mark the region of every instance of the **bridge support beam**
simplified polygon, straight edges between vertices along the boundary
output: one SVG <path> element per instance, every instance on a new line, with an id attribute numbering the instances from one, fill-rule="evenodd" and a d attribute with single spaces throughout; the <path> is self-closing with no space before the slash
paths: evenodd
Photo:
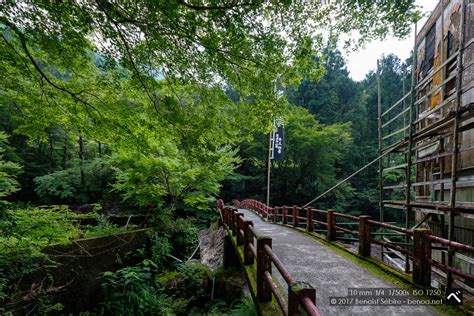
<path id="1" fill-rule="evenodd" d="M 360 256 L 366 257 L 370 257 L 371 253 L 371 226 L 369 222 L 370 216 L 363 215 L 359 217 L 359 245 L 358 252 Z"/>
<path id="2" fill-rule="evenodd" d="M 412 280 L 415 284 L 428 287 L 431 283 L 431 269 L 429 261 L 431 258 L 431 242 L 428 238 L 431 234 L 431 230 L 420 228 L 414 229 L 414 238 L 413 265 Z"/>
<path id="3" fill-rule="evenodd" d="M 266 302 L 271 301 L 272 297 L 272 293 L 270 285 L 266 282 L 265 277 L 265 272 L 268 271 L 271 275 L 271 268 L 272 262 L 271 258 L 265 249 L 265 245 L 268 245 L 271 249 L 272 243 L 272 239 L 268 237 L 262 236 L 257 238 L 257 297 L 260 302 Z"/>
<path id="4" fill-rule="evenodd" d="M 316 304 L 316 291 L 309 283 L 305 282 L 296 282 L 288 286 L 288 316 L 301 315 L 305 315 L 306 313 L 301 303 L 303 298 L 307 297 L 312 301 L 315 306 Z"/>
<path id="5" fill-rule="evenodd" d="M 223 265 L 225 268 L 234 267 L 239 267 L 240 265 L 238 255 L 232 243 L 231 236 L 226 234 L 224 238 L 224 248 L 223 261 Z"/>
<path id="6" fill-rule="evenodd" d="M 335 218 L 334 213 L 336 211 L 332 210 L 328 210 L 327 213 L 327 233 L 326 238 L 328 241 L 332 241 L 336 240 Z"/>

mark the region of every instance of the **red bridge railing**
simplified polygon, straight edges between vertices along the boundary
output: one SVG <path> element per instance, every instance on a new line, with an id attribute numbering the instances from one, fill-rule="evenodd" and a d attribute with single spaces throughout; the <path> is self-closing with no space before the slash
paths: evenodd
<path id="1" fill-rule="evenodd" d="M 245 265 L 252 265 L 256 262 L 257 271 L 256 278 L 256 293 L 257 299 L 261 302 L 270 302 L 274 296 L 283 314 L 291 316 L 298 315 L 303 311 L 308 315 L 317 316 L 320 314 L 315 304 L 315 289 L 305 282 L 299 282 L 293 278 L 288 270 L 272 250 L 272 238 L 259 235 L 253 227 L 253 222 L 244 219 L 244 214 L 238 212 L 237 207 L 246 207 L 256 211 L 263 217 L 268 217 L 269 212 L 269 208 L 262 204 L 256 201 L 247 200 L 241 203 L 237 200 L 232 201 L 233 206 L 225 206 L 223 200 L 217 200 L 216 205 L 221 215 L 223 222 L 236 238 L 237 247 L 243 246 L 244 262 Z M 272 276 L 272 263 L 286 282 L 288 289 L 288 297 L 285 299 L 274 280 Z"/>
<path id="2" fill-rule="evenodd" d="M 254 211 L 262 217 L 272 222 L 304 229 L 309 232 L 325 233 L 327 241 L 346 240 L 358 242 L 358 255 L 365 257 L 371 257 L 371 244 L 377 244 L 398 251 L 411 259 L 413 263 L 412 276 L 413 283 L 423 286 L 431 286 L 431 267 L 435 267 L 445 272 L 449 272 L 462 278 L 466 281 L 474 281 L 474 275 L 465 272 L 432 259 L 432 249 L 439 249 L 474 254 L 474 246 L 452 241 L 432 235 L 430 230 L 422 228 L 408 229 L 386 223 L 373 220 L 368 216 L 355 216 L 336 212 L 332 210 L 321 210 L 309 207 L 305 208 L 297 206 L 281 206 L 269 207 L 258 201 L 250 199 L 233 204 L 241 208 L 246 208 Z M 412 243 L 395 242 L 385 238 L 376 238 L 384 236 L 408 236 Z M 389 231 L 379 232 L 372 232 L 376 226 Z M 357 226 L 357 231 L 347 228 Z M 348 235 L 354 237 L 344 237 Z"/>

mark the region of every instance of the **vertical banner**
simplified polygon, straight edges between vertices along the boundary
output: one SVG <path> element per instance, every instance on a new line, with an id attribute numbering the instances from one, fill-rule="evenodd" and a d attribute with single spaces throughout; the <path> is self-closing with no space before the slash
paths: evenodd
<path id="1" fill-rule="evenodd" d="M 273 125 L 271 137 L 270 142 L 271 140 L 271 152 L 270 159 L 275 160 L 283 160 L 284 158 L 284 136 L 285 132 L 283 123 L 283 119 L 282 117 L 278 117 L 273 120 Z"/>

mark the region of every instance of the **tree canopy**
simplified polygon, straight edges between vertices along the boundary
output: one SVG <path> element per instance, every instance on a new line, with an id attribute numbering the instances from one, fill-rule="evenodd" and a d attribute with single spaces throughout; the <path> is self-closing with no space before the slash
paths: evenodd
<path id="1" fill-rule="evenodd" d="M 0 92 L 0 106 L 2 110 L 2 128 L 13 136 L 18 148 L 26 146 L 35 148 L 36 158 L 28 148 L 22 155 L 25 173 L 18 180 L 29 195 L 34 191 L 44 197 L 83 202 L 97 198 L 104 185 L 109 185 L 126 198 L 138 202 L 140 196 L 148 196 L 150 201 L 138 203 L 158 203 L 176 201 L 176 194 L 189 203 L 202 204 L 219 191 L 218 183 L 239 164 L 232 146 L 251 139 L 254 131 L 268 131 L 271 115 L 285 113 L 287 101 L 274 87 L 291 87 L 302 79 L 317 80 L 323 76 L 326 64 L 336 63 L 324 49 L 327 40 L 336 41 L 339 34 L 353 32 L 352 45 L 362 44 L 375 37 L 384 37 L 390 34 L 406 36 L 410 23 L 420 15 L 412 1 L 389 1 L 371 2 L 354 0 L 318 2 L 278 1 L 166 1 L 115 2 L 99 0 L 51 3 L 47 1 L 21 2 L 1 2 L 0 7 L 0 24 L 2 35 L 0 71 L 5 75 Z M 321 116 L 322 123 L 330 123 Z"/>

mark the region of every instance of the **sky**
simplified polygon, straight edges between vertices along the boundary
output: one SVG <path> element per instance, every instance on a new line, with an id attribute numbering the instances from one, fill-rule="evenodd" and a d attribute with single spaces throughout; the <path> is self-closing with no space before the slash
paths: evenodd
<path id="1" fill-rule="evenodd" d="M 383 54 L 387 55 L 393 53 L 399 57 L 403 61 L 408 58 L 413 47 L 414 39 L 414 26 L 412 26 L 412 30 L 410 36 L 402 40 L 392 37 L 388 38 L 383 41 L 374 41 L 368 44 L 362 49 L 358 51 L 349 53 L 345 56 L 347 61 L 347 67 L 352 78 L 358 81 L 363 80 L 368 71 L 376 68 L 377 59 L 381 57 Z M 416 0 L 415 3 L 420 6 L 423 12 L 432 12 L 438 3 L 438 0 Z M 418 30 L 424 25 L 426 18 L 425 18 L 418 22 Z"/>

